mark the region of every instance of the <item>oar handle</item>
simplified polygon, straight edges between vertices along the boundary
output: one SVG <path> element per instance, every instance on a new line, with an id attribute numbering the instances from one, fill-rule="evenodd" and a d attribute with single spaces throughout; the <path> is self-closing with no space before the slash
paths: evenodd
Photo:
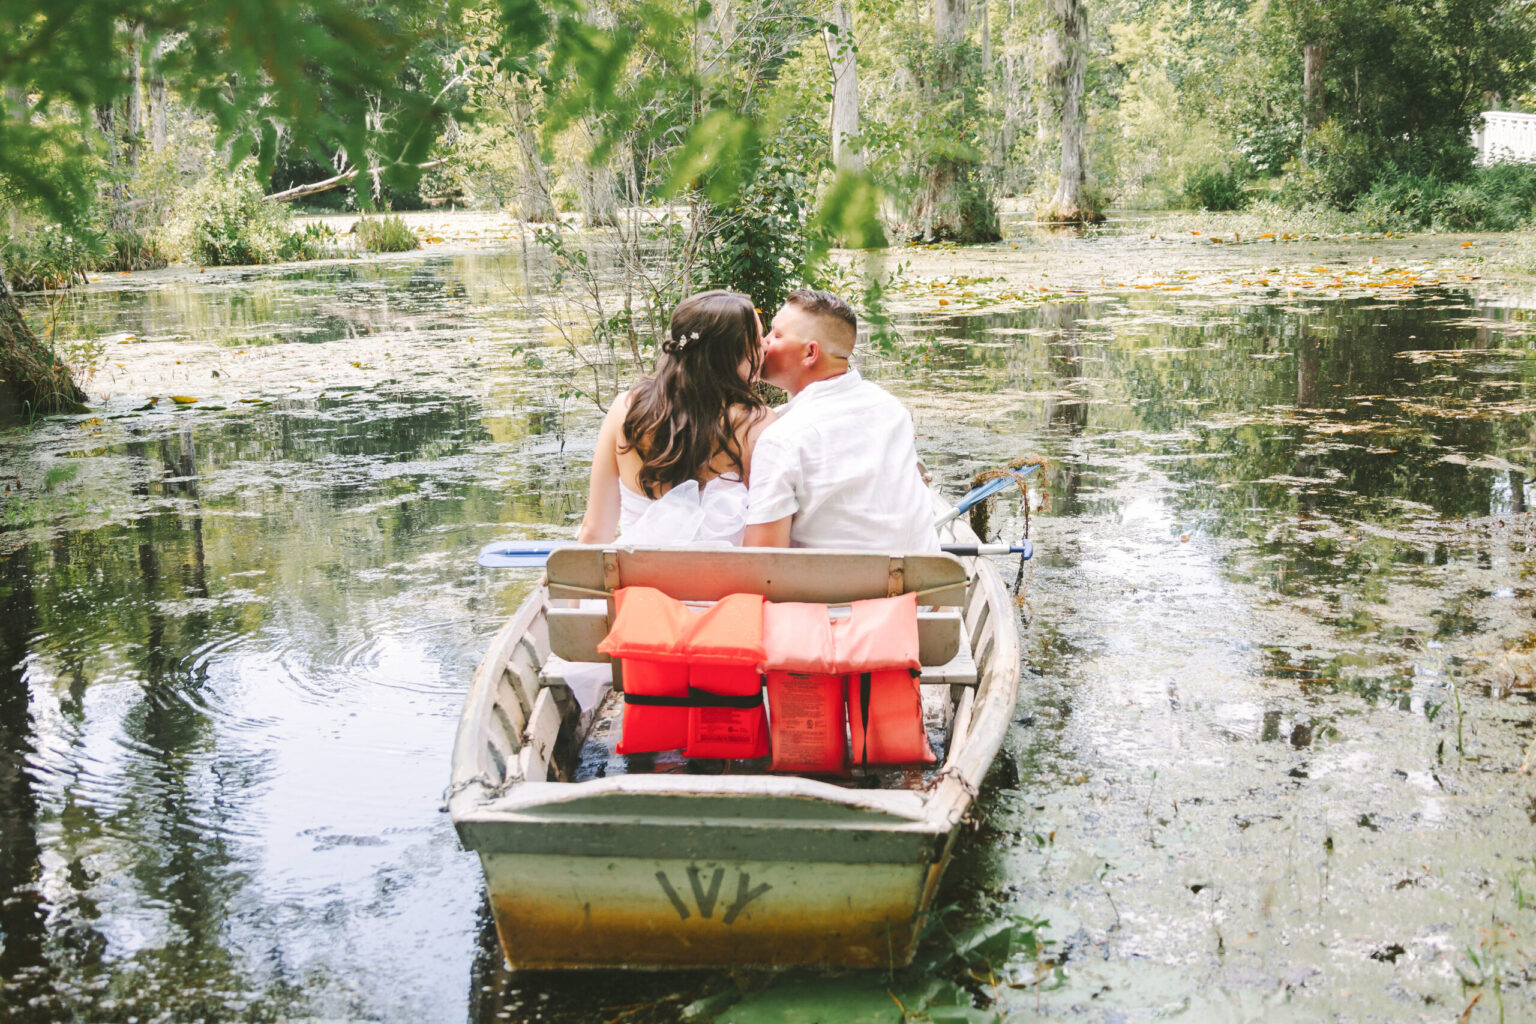
<path id="1" fill-rule="evenodd" d="M 1026 560 L 1033 556 L 1033 543 L 1026 539 L 1017 545 L 997 544 L 943 545 L 942 550 L 947 553 L 959 556 L 972 557 L 983 555 L 1021 554 Z"/>

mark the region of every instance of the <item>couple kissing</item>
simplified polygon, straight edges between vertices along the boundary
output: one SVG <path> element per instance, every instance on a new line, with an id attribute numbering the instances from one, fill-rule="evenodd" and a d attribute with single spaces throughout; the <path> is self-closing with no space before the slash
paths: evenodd
<path id="1" fill-rule="evenodd" d="M 591 470 L 588 507 L 577 537 L 579 542 L 672 545 L 707 543 L 756 546 L 938 551 L 930 499 L 921 477 L 911 417 L 898 401 L 852 366 L 857 338 L 857 318 L 847 302 L 827 292 L 802 288 L 790 294 L 765 333 L 749 296 L 720 289 L 689 296 L 676 307 L 654 371 L 612 402 L 600 429 Z M 751 385 L 760 378 L 789 392 L 789 402 L 770 410 Z"/>

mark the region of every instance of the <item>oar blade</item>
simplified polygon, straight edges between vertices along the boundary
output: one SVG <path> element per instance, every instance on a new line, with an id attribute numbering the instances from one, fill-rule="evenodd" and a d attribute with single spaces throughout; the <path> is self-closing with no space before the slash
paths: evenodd
<path id="1" fill-rule="evenodd" d="M 956 503 L 954 507 L 944 514 L 935 525 L 941 526 L 963 514 L 978 503 L 998 493 L 1015 483 L 1022 480 L 1039 469 L 1039 464 L 1033 464 L 1016 471 L 1009 471 L 1004 475 L 992 478 L 971 490 Z"/>
<path id="2" fill-rule="evenodd" d="M 490 568 L 542 568 L 553 551 L 572 541 L 534 540 L 496 541 L 483 547 L 477 559 L 479 566 Z"/>

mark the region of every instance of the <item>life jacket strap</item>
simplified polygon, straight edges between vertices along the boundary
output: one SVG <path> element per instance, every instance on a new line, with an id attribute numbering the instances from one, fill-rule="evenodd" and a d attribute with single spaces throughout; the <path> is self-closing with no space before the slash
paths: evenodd
<path id="1" fill-rule="evenodd" d="M 869 721 L 871 697 L 871 679 L 872 673 L 868 672 L 859 673 L 861 725 L 861 733 L 862 747 L 859 763 L 868 766 L 868 747 Z"/>

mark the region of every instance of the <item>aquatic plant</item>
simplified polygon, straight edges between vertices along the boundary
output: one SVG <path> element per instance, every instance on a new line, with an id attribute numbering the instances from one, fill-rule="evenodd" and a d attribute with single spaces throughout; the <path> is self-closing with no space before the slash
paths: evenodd
<path id="1" fill-rule="evenodd" d="M 303 261 L 335 257 L 339 252 L 337 235 L 334 229 L 324 223 L 312 222 L 304 225 L 300 230 L 289 233 L 282 243 L 279 250 L 281 259 L 285 261 Z"/>
<path id="2" fill-rule="evenodd" d="M 170 261 L 159 244 L 154 238 L 133 230 L 108 232 L 103 241 L 102 251 L 93 269 L 109 272 L 126 272 L 164 268 Z"/>
<path id="3" fill-rule="evenodd" d="M 382 216 L 366 216 L 358 219 L 353 229 L 360 249 L 375 253 L 387 253 L 411 251 L 419 248 L 419 241 L 413 230 L 397 215 Z"/>

